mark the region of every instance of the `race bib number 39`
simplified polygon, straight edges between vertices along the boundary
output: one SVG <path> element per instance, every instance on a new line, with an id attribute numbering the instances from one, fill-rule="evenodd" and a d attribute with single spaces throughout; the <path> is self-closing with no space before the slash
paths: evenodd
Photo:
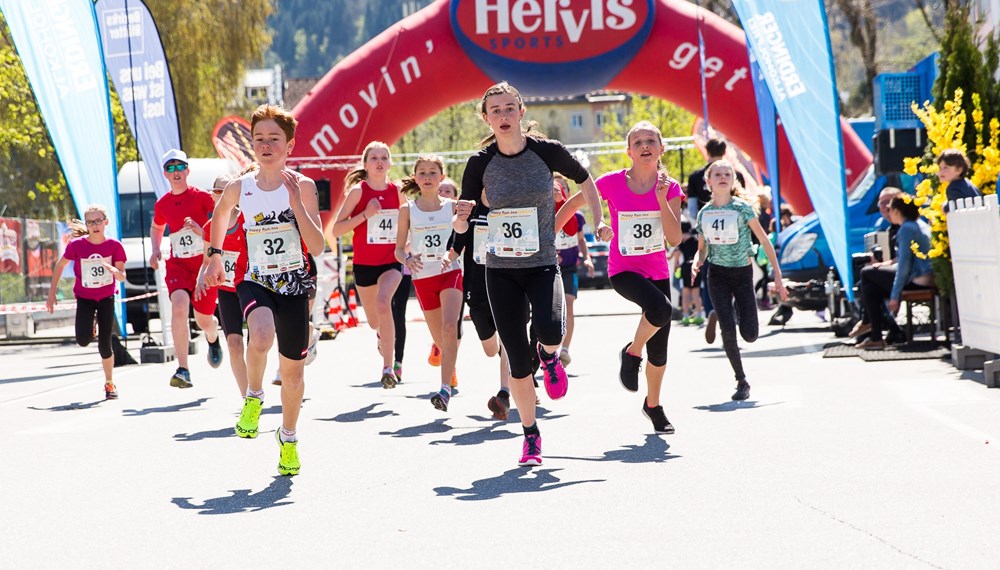
<path id="1" fill-rule="evenodd" d="M 222 257 L 223 261 L 225 276 L 223 284 L 225 286 L 231 288 L 235 287 L 235 273 L 239 252 L 231 251 L 223 251 Z"/>
<path id="2" fill-rule="evenodd" d="M 380 211 L 368 218 L 367 223 L 367 244 L 395 244 L 397 240 L 397 224 L 399 209 L 380 210 Z"/>
<path id="3" fill-rule="evenodd" d="M 111 257 L 104 257 L 102 258 L 93 258 L 81 259 L 81 277 L 83 288 L 100 288 L 113 284 L 113 276 L 104 264 L 111 264 Z"/>
<path id="4" fill-rule="evenodd" d="M 536 207 L 528 208 L 514 208 L 495 210 L 491 211 L 488 217 L 489 237 L 489 251 L 500 257 L 519 257 L 531 255 L 539 251 L 539 233 Z"/>
<path id="5" fill-rule="evenodd" d="M 246 235 L 249 267 L 250 273 L 261 275 L 272 275 L 300 269 L 304 263 L 301 247 L 299 233 L 291 223 L 282 223 L 272 225 L 256 226 L 247 230 Z"/>
<path id="6" fill-rule="evenodd" d="M 712 211 L 706 211 L 702 216 L 702 228 L 706 241 L 710 244 L 728 245 L 737 243 L 739 238 L 739 212 L 732 210 L 714 210 Z"/>
<path id="7" fill-rule="evenodd" d="M 184 229 L 170 234 L 172 256 L 178 258 L 190 258 L 202 255 L 204 246 L 202 237 L 198 236 L 191 229 Z"/>
<path id="8" fill-rule="evenodd" d="M 648 212 L 619 212 L 618 219 L 618 244 L 620 253 L 624 256 L 644 255 L 665 250 L 662 226 L 662 220 L 659 212 L 646 211 Z"/>

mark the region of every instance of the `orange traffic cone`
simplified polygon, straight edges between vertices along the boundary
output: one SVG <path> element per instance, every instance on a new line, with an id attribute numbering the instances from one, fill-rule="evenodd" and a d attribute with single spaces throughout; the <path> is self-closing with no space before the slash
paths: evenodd
<path id="1" fill-rule="evenodd" d="M 352 328 L 358 326 L 358 308 L 355 290 L 351 289 L 349 293 L 348 300 L 349 318 L 348 316 L 347 326 Z"/>
<path id="2" fill-rule="evenodd" d="M 341 293 L 339 289 L 335 290 L 331 296 L 328 309 L 328 319 L 333 326 L 338 331 L 342 330 L 347 327 L 343 317 L 343 302 Z"/>

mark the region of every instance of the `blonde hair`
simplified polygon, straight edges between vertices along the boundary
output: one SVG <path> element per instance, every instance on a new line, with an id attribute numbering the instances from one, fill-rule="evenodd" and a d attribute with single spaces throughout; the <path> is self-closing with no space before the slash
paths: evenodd
<path id="1" fill-rule="evenodd" d="M 391 152 L 389 146 L 380 141 L 372 141 L 367 145 L 363 151 L 360 163 L 356 168 L 349 173 L 345 179 L 345 191 L 349 191 L 354 186 L 363 180 L 367 180 L 368 175 L 365 166 L 371 151 L 375 149 L 383 149 L 387 152 L 391 163 Z"/>
<path id="2" fill-rule="evenodd" d="M 103 218 L 107 219 L 108 215 L 105 206 L 94 204 L 86 207 L 82 215 L 83 219 L 70 219 L 67 224 L 71 232 L 72 237 L 77 238 L 89 235 L 89 231 L 85 221 L 87 213 L 98 212 L 102 214 Z"/>
<path id="3" fill-rule="evenodd" d="M 418 157 L 414 163 L 413 170 L 413 175 L 403 178 L 401 190 L 404 194 L 416 196 L 420 194 L 420 189 L 416 179 L 416 172 L 421 163 L 432 163 L 438 166 L 440 172 L 444 176 L 445 169 L 443 160 L 440 156 L 434 155 L 423 155 Z"/>

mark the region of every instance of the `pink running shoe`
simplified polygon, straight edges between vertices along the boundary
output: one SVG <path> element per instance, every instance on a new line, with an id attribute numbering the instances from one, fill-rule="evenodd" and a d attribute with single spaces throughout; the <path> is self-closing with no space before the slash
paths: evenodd
<path id="1" fill-rule="evenodd" d="M 537 466 L 542 464 L 542 458 L 541 435 L 528 435 L 524 438 L 522 455 L 519 462 L 519 466 Z"/>
<path id="2" fill-rule="evenodd" d="M 547 362 L 541 355 L 541 344 L 536 347 L 538 352 L 540 364 L 544 375 L 544 384 L 546 392 L 550 399 L 555 400 L 562 398 L 567 394 L 568 388 L 568 378 L 561 362 L 557 355 L 553 355 Z"/>

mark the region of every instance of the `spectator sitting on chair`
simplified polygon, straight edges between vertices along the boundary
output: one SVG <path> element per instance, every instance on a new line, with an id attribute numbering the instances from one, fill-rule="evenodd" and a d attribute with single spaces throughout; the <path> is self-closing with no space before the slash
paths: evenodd
<path id="1" fill-rule="evenodd" d="M 898 195 L 891 201 L 888 213 L 890 222 L 900 226 L 897 236 L 899 247 L 897 264 L 879 266 L 873 270 L 862 272 L 860 291 L 868 322 L 863 321 L 856 326 L 856 336 L 868 332 L 868 339 L 857 346 L 866 350 L 882 350 L 887 345 L 882 338 L 883 317 L 882 304 L 888 298 L 890 314 L 895 315 L 898 311 L 903 290 L 934 288 L 934 279 L 927 253 L 930 248 L 930 227 L 919 218 L 919 209 L 908 195 Z M 913 243 L 919 254 L 915 255 Z"/>

